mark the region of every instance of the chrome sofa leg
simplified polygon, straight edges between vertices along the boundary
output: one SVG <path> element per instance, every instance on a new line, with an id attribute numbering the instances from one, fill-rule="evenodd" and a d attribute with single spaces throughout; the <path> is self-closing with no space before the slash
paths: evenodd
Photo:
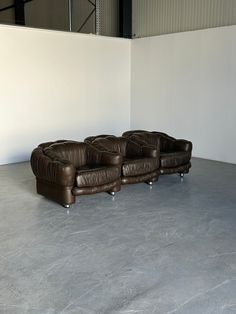
<path id="1" fill-rule="evenodd" d="M 115 196 L 115 192 L 113 191 L 108 193 L 112 196 Z"/>
<path id="2" fill-rule="evenodd" d="M 181 173 L 179 174 L 182 179 L 184 177 L 184 173 Z"/>
<path id="3" fill-rule="evenodd" d="M 148 181 L 147 184 L 151 186 L 153 185 L 153 182 L 152 181 Z"/>
<path id="4" fill-rule="evenodd" d="M 70 209 L 70 205 L 68 204 L 64 204 L 63 207 L 68 209 L 69 207 Z"/>

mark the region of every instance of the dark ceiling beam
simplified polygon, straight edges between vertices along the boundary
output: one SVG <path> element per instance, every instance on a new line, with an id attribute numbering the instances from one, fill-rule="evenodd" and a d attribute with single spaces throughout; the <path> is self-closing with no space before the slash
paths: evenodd
<path id="1" fill-rule="evenodd" d="M 25 17 L 24 4 L 24 0 L 14 0 L 15 17 L 15 24 L 24 25 L 25 25 Z"/>
<path id="2" fill-rule="evenodd" d="M 132 0 L 120 0 L 119 3 L 119 13 L 120 19 L 119 17 L 120 31 L 120 37 L 127 38 L 132 38 Z"/>
<path id="3" fill-rule="evenodd" d="M 7 6 L 3 8 L 0 8 L 0 12 L 6 11 L 7 10 L 12 9 L 16 6 L 13 4 L 8 6 Z M 24 0 L 25 1 L 23 1 L 25 5 L 27 3 L 33 1 L 35 0 Z"/>

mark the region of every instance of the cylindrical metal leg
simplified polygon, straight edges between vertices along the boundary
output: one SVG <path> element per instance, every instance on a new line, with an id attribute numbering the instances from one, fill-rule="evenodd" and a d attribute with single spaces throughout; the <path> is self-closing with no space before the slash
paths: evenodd
<path id="1" fill-rule="evenodd" d="M 66 208 L 70 208 L 70 205 L 68 204 L 64 204 L 63 207 Z"/>

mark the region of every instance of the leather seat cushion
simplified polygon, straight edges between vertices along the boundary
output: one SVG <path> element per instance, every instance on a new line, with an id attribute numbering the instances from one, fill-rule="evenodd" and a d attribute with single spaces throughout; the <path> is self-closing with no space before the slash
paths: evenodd
<path id="1" fill-rule="evenodd" d="M 153 158 L 141 158 L 139 159 L 125 159 L 123 163 L 122 170 L 123 177 L 124 176 L 134 176 L 146 174 L 155 171 L 158 167 L 158 163 L 157 159 Z"/>
<path id="2" fill-rule="evenodd" d="M 178 152 L 161 153 L 160 156 L 160 160 L 161 168 L 172 168 L 180 166 L 186 164 L 190 161 L 191 157 L 191 154 L 188 152 L 182 152 L 178 151 Z"/>
<path id="3" fill-rule="evenodd" d="M 91 167 L 85 166 L 78 169 L 77 168 L 76 175 L 76 183 L 77 187 L 93 187 L 110 183 L 120 178 L 120 172 L 119 167 L 101 167 L 103 166 Z"/>

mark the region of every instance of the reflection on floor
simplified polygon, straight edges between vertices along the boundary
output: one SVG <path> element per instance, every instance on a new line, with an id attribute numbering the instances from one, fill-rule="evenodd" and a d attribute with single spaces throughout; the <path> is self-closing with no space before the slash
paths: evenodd
<path id="1" fill-rule="evenodd" d="M 145 184 L 124 186 L 114 199 L 105 193 L 77 198 L 77 202 L 69 211 L 35 193 L 35 181 L 28 162 L 0 167 L 0 277 L 0 313 L 7 314 L 151 314 L 187 314 L 236 313 L 236 166 L 222 163 L 198 159 L 193 159 L 193 167 L 182 183 L 178 175 L 162 176 L 151 188 Z"/>

